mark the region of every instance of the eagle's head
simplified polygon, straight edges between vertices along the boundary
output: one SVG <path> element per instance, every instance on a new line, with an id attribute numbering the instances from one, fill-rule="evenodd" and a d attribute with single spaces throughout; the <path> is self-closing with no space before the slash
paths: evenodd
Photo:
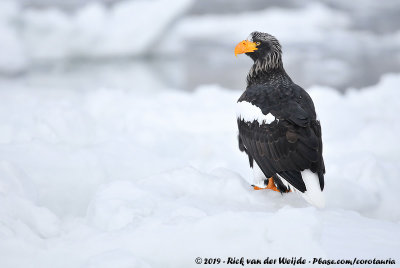
<path id="1" fill-rule="evenodd" d="M 267 33 L 266 33 L 256 31 L 251 33 L 247 39 L 240 42 L 235 48 L 235 55 L 244 53 L 253 59 L 255 63 L 267 69 L 277 68 L 282 66 L 282 61 L 281 56 L 282 52 L 280 43 L 275 37 Z"/>

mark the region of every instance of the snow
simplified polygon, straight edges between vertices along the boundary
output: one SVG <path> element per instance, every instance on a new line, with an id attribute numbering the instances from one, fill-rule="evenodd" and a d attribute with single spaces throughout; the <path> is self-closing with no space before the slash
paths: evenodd
<path id="1" fill-rule="evenodd" d="M 54 90 L 50 87 L 34 87 L 5 80 L 0 85 L 0 261 L 1 267 L 195 267 L 195 257 L 232 257 L 259 258 L 289 256 L 335 258 L 390 258 L 399 260 L 400 238 L 399 182 L 400 172 L 400 156 L 398 106 L 400 74 L 387 74 L 378 84 L 360 91 L 350 90 L 345 96 L 332 89 L 317 86 L 309 89 L 322 124 L 326 170 L 325 209 L 314 208 L 293 192 L 284 195 L 271 191 L 254 191 L 247 180 L 253 176 L 247 158 L 237 147 L 236 102 L 242 92 L 224 89 L 216 85 L 204 85 L 192 93 L 169 89 L 147 92 L 134 88 L 103 88 L 85 90 L 62 89 Z"/>

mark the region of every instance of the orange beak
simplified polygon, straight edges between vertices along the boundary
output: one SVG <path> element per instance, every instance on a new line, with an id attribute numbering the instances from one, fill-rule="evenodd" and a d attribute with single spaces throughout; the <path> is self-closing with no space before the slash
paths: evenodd
<path id="1" fill-rule="evenodd" d="M 237 54 L 241 54 L 251 52 L 253 52 L 258 49 L 256 43 L 246 40 L 244 40 L 240 42 L 239 43 L 235 48 L 234 53 L 235 51 L 235 56 L 237 56 Z"/>

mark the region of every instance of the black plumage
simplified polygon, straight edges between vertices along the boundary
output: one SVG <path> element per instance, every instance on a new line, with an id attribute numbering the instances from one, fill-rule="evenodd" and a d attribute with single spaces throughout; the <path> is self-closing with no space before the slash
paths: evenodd
<path id="1" fill-rule="evenodd" d="M 301 172 L 308 169 L 318 176 L 321 192 L 324 187 L 324 176 L 325 170 L 322 152 L 321 125 L 317 119 L 313 101 L 306 91 L 294 83 L 285 71 L 282 62 L 280 45 L 276 38 L 268 34 L 257 32 L 253 32 L 250 36 L 251 43 L 257 45 L 257 50 L 245 53 L 255 61 L 247 78 L 247 87 L 237 102 L 247 102 L 259 108 L 264 116 L 270 114 L 276 117 L 274 121 L 267 123 L 256 120 L 250 121 L 240 117 L 237 120 L 239 132 L 239 149 L 247 153 L 251 168 L 254 160 L 267 178 L 273 177 L 275 184 L 280 192 L 285 192 L 289 190 L 282 182 L 281 177 L 302 193 L 307 190 Z"/>

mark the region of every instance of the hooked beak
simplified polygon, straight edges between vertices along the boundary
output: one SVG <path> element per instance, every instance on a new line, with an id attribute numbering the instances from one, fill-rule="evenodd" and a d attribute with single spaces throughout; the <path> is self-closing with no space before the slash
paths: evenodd
<path id="1" fill-rule="evenodd" d="M 244 40 L 240 42 L 239 42 L 235 48 L 234 53 L 235 51 L 235 56 L 237 56 L 237 54 L 241 54 L 246 53 L 253 52 L 258 49 L 256 43 L 252 42 L 248 40 Z"/>

